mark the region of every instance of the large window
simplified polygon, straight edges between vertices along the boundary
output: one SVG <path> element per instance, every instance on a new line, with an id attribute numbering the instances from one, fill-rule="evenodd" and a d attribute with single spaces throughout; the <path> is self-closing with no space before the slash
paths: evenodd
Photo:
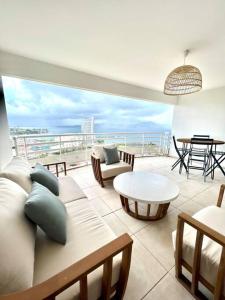
<path id="1" fill-rule="evenodd" d="M 152 143 L 152 152 L 154 147 L 162 143 L 162 135 L 170 131 L 171 127 L 173 108 L 171 105 L 161 104 L 154 102 L 130 99 L 123 97 L 87 91 L 26 80 L 8 77 L 3 77 L 3 84 L 11 136 L 16 144 L 16 151 L 20 154 L 26 155 L 30 159 L 42 158 L 44 160 L 48 160 L 54 155 L 63 156 L 67 158 L 69 157 L 70 163 L 77 163 L 88 159 L 89 155 L 88 150 L 94 142 L 115 142 L 121 147 L 129 148 L 138 154 L 143 155 L 150 153 L 149 147 Z M 157 137 L 154 141 L 154 136 L 157 132 Z"/>

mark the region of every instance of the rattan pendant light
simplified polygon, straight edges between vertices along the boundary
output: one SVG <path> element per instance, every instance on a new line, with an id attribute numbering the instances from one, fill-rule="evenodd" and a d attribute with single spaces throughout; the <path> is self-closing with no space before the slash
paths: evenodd
<path id="1" fill-rule="evenodd" d="M 178 67 L 171 72 L 167 77 L 164 86 L 164 94 L 169 95 L 183 95 L 192 93 L 200 91 L 202 87 L 202 76 L 200 71 L 198 68 L 191 65 L 185 65 L 185 60 L 190 51 L 186 50 L 184 53 L 184 65 Z"/>

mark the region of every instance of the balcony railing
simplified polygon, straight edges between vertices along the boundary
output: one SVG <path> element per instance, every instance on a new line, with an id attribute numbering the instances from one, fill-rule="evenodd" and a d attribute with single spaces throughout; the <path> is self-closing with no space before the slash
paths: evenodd
<path id="1" fill-rule="evenodd" d="M 169 132 L 153 132 L 131 133 L 123 132 L 121 133 L 102 133 L 88 134 L 78 133 L 57 135 L 59 134 L 20 135 L 12 137 L 13 143 L 13 148 L 16 155 L 22 156 L 30 160 L 32 164 L 38 161 L 44 163 L 50 163 L 54 161 L 66 161 L 71 167 L 89 163 L 91 151 L 93 144 L 107 144 L 111 143 L 116 144 L 118 148 L 133 153 L 138 157 L 149 156 L 167 156 L 169 153 L 170 143 L 171 137 Z"/>

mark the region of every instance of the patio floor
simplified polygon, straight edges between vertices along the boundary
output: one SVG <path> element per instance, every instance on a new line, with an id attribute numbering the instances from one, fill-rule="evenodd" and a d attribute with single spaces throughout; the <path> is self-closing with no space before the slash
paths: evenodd
<path id="1" fill-rule="evenodd" d="M 176 228 L 177 216 L 181 211 L 191 214 L 195 213 L 205 206 L 216 204 L 220 185 L 225 182 L 225 179 L 219 171 L 215 175 L 215 180 L 207 179 L 206 183 L 199 171 L 193 170 L 188 180 L 185 174 L 179 175 L 178 168 L 171 172 L 171 166 L 175 159 L 168 157 L 151 157 L 147 158 L 136 158 L 134 170 L 147 170 L 167 176 L 176 182 L 180 188 L 180 195 L 170 206 L 167 216 L 163 219 L 155 222 L 143 221 L 132 218 L 123 211 L 121 207 L 119 196 L 113 189 L 112 182 L 108 182 L 105 188 L 101 188 L 94 178 L 92 171 L 91 166 L 69 171 L 69 175 L 73 176 L 76 181 L 80 185 L 94 207 L 105 221 L 118 236 L 126 232 L 130 234 L 134 241 L 131 268 L 125 299 L 130 300 L 136 299 L 155 300 L 165 300 L 169 299 L 178 300 L 194 299 L 176 280 L 174 276 L 174 259 L 171 235 Z"/>

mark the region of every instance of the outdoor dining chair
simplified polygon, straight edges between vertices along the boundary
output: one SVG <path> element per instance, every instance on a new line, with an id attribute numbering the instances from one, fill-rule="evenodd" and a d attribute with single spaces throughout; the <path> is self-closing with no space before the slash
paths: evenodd
<path id="1" fill-rule="evenodd" d="M 212 163 L 212 155 L 211 157 L 213 144 L 213 139 L 205 138 L 196 138 L 196 137 L 191 139 L 190 149 L 189 152 L 187 164 L 187 177 L 189 176 L 190 170 L 190 169 L 194 169 L 203 171 L 204 181 L 206 180 L 207 172 L 207 171 Z M 203 148 L 198 148 L 199 146 L 203 146 Z"/>
<path id="2" fill-rule="evenodd" d="M 183 166 L 184 167 L 187 173 L 187 166 L 185 162 L 185 158 L 189 152 L 189 151 L 183 144 L 183 147 L 182 148 L 178 148 L 177 145 L 175 136 L 173 136 L 173 139 L 174 147 L 179 158 L 177 160 L 172 166 L 171 170 L 174 170 L 178 165 L 179 167 L 179 172 L 181 175 L 182 171 Z"/>

